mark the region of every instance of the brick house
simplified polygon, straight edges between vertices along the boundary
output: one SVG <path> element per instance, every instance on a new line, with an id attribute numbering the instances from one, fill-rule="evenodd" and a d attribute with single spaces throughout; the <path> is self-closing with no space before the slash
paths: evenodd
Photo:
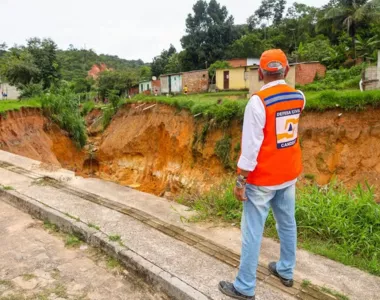
<path id="1" fill-rule="evenodd" d="M 188 93 L 199 93 L 206 92 L 208 91 L 209 83 L 209 75 L 208 70 L 196 70 L 198 71 L 194 71 L 186 72 L 182 73 L 182 83 L 183 89 L 186 85 L 188 88 Z"/>
<path id="2" fill-rule="evenodd" d="M 317 74 L 318 74 L 319 77 L 324 77 L 326 73 L 326 67 L 320 63 L 318 62 L 313 61 L 311 62 L 306 62 L 298 63 L 294 64 L 296 68 L 296 74 L 295 83 L 299 85 L 305 85 L 313 82 Z"/>

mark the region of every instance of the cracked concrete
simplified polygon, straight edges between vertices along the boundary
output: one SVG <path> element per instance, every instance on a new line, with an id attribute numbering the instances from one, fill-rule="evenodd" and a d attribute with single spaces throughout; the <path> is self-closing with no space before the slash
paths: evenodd
<path id="1" fill-rule="evenodd" d="M 75 300 L 95 299 L 118 299 L 122 300 L 129 299 L 168 299 L 164 295 L 153 290 L 140 279 L 132 275 L 117 265 L 108 263 L 109 257 L 90 247 L 85 247 L 70 249 L 64 246 L 64 236 L 48 233 L 41 222 L 5 203 L 0 200 L 0 233 L 2 238 L 0 245 L 0 300 L 34 299 L 45 300 L 71 299 Z"/>

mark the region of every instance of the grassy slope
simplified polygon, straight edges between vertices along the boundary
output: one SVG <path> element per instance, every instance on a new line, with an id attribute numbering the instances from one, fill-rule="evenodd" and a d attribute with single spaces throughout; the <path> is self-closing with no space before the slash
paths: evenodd
<path id="1" fill-rule="evenodd" d="M 190 110 L 193 115 L 201 113 L 207 117 L 214 118 L 218 121 L 229 120 L 233 118 L 243 118 L 244 110 L 248 100 L 244 99 L 236 101 L 228 98 L 235 96 L 243 97 L 245 92 L 236 93 L 230 92 L 228 93 L 201 94 L 185 96 L 181 95 L 168 97 L 164 96 L 153 96 L 139 95 L 126 102 L 156 102 L 171 105 L 179 109 L 185 109 Z M 356 90 L 336 91 L 329 90 L 321 92 L 306 92 L 307 103 L 306 108 L 307 111 L 322 111 L 339 108 L 347 110 L 360 110 L 364 109 L 368 106 L 375 107 L 380 107 L 380 91 L 373 91 L 361 92 Z M 222 100 L 221 104 L 217 105 L 218 100 Z"/>
<path id="2" fill-rule="evenodd" d="M 0 100 L 0 113 L 3 113 L 7 111 L 13 110 L 17 110 L 21 108 L 22 107 L 41 107 L 41 102 L 37 99 L 31 99 L 29 100 L 24 100 L 20 101 L 16 100 Z"/>

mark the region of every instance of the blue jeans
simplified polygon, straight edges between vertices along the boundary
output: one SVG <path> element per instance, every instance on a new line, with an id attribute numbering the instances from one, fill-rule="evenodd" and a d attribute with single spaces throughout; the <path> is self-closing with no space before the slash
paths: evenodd
<path id="1" fill-rule="evenodd" d="M 283 278 L 292 279 L 296 260 L 297 231 L 295 217 L 295 185 L 279 190 L 270 190 L 266 188 L 252 185 L 247 185 L 246 190 L 246 195 L 248 199 L 243 206 L 243 212 L 241 228 L 242 232 L 242 247 L 239 271 L 234 283 L 235 289 L 244 295 L 251 296 L 255 295 L 256 281 L 256 275 L 262 238 L 265 222 L 267 218 L 270 206 L 271 206 L 275 217 L 277 231 L 279 235 L 281 247 L 280 258 L 276 265 L 277 271 Z"/>

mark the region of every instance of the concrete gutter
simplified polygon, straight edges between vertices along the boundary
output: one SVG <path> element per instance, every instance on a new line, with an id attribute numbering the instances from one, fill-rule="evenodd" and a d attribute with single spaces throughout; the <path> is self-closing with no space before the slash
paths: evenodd
<path id="1" fill-rule="evenodd" d="M 117 259 L 129 270 L 131 270 L 143 278 L 149 284 L 174 299 L 193 300 L 205 300 L 209 298 L 184 282 L 179 278 L 172 275 L 156 265 L 150 262 L 124 245 L 111 241 L 108 235 L 95 229 L 80 221 L 72 219 L 61 212 L 53 208 L 20 194 L 16 191 L 0 189 L 0 195 L 2 200 L 11 205 L 41 220 L 50 222 L 58 226 L 61 231 L 75 235 L 79 237 L 88 244 L 98 248 Z"/>

